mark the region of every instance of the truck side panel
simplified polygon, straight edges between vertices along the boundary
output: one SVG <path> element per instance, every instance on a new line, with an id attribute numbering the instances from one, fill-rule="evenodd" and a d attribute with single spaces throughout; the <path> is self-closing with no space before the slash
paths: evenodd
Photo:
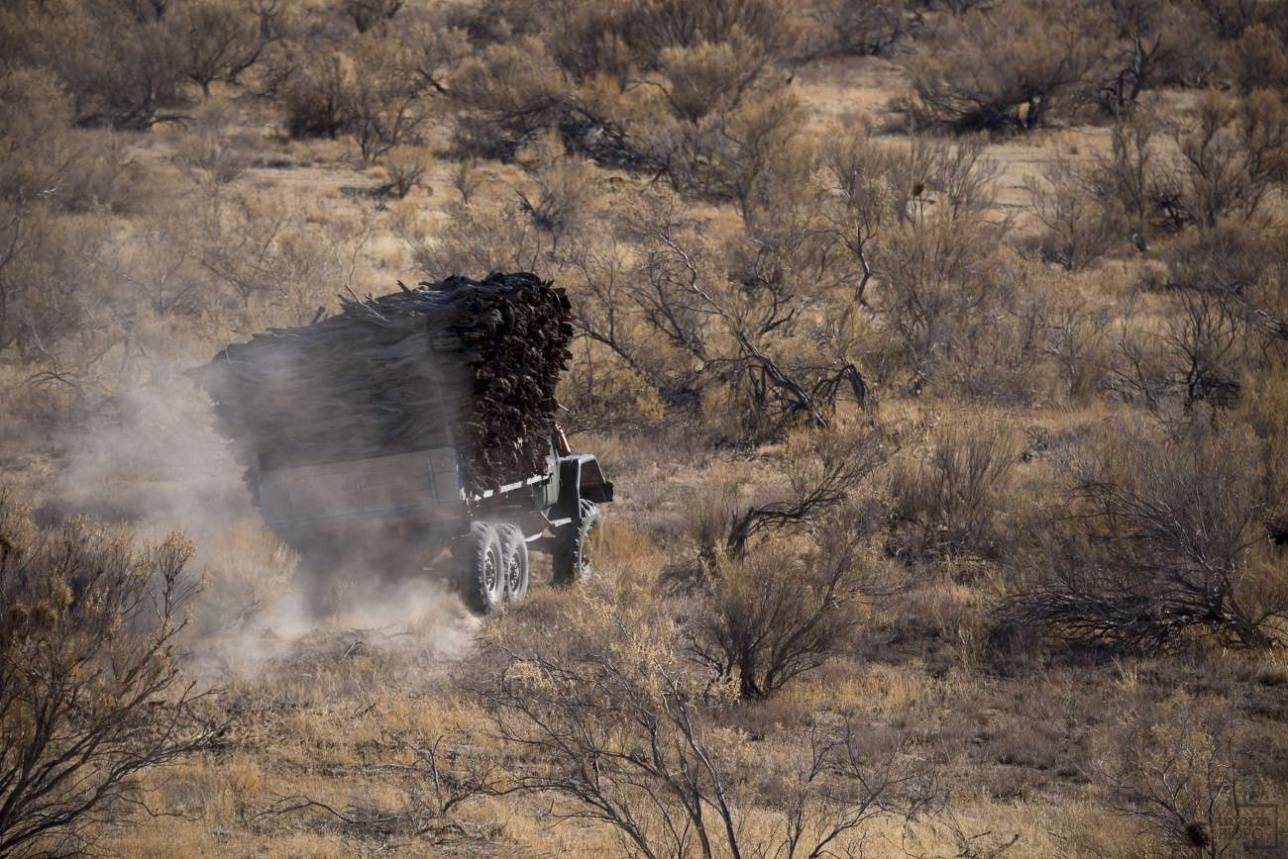
<path id="1" fill-rule="evenodd" d="M 364 518 L 392 520 L 415 518 L 427 521 L 458 516 L 463 503 L 456 454 L 452 448 L 440 448 L 389 456 L 272 470 L 260 474 L 257 483 L 259 503 L 266 521 L 272 526 L 302 526 Z"/>

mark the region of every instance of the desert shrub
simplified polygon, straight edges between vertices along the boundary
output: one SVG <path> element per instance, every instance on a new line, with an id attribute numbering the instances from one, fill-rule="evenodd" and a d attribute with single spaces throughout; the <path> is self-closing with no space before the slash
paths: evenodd
<path id="1" fill-rule="evenodd" d="M 832 235 L 849 256 L 853 272 L 851 277 L 856 303 L 867 304 L 867 289 L 873 278 L 876 249 L 884 231 L 897 218 L 898 194 L 891 186 L 889 153 L 877 144 L 866 129 L 836 129 L 823 148 L 821 161 L 827 192 L 819 211 Z"/>
<path id="2" fill-rule="evenodd" d="M 1235 79 L 1246 93 L 1262 89 L 1283 91 L 1288 85 L 1288 51 L 1282 39 L 1275 31 L 1265 24 L 1256 24 L 1246 30 L 1239 39 L 1234 49 L 1232 61 Z"/>
<path id="3" fill-rule="evenodd" d="M 398 199 L 404 198 L 415 188 L 421 185 L 425 174 L 429 167 L 430 159 L 427 152 L 422 149 L 413 147 L 400 147 L 389 151 L 381 161 L 388 181 L 380 190 Z"/>
<path id="4" fill-rule="evenodd" d="M 21 212 L 37 205 L 57 212 L 109 211 L 120 212 L 132 209 L 141 196 L 142 167 L 128 157 L 122 137 L 103 130 L 76 130 L 69 127 L 73 116 L 71 99 L 56 77 L 46 69 L 19 67 L 0 74 L 0 199 L 13 202 Z"/>
<path id="5" fill-rule="evenodd" d="M 553 242 L 552 253 L 557 252 L 561 237 L 576 231 L 582 223 L 597 192 L 596 182 L 588 164 L 574 156 L 564 153 L 560 144 L 552 140 L 545 140 L 537 149 L 537 158 L 530 175 L 536 190 L 530 194 L 515 190 L 522 209 L 530 217 L 537 228 L 550 234 Z"/>
<path id="6" fill-rule="evenodd" d="M 1068 397 L 1075 402 L 1085 401 L 1101 391 L 1106 382 L 1110 369 L 1110 347 L 1108 333 L 1110 314 L 1108 309 L 1090 307 L 1080 300 L 1062 302 L 1054 299 L 1044 319 L 1045 352 L 1054 362 Z"/>
<path id="7" fill-rule="evenodd" d="M 1282 357 L 1286 338 L 1284 272 L 1281 262 L 1281 237 L 1231 225 L 1184 238 L 1167 249 L 1165 269 L 1145 277 L 1145 287 L 1168 290 L 1171 300 L 1159 337 L 1153 329 L 1138 330 L 1123 338 L 1123 360 L 1115 372 L 1118 389 L 1157 409 L 1172 397 L 1190 408 L 1200 401 L 1225 408 L 1237 401 L 1246 378 L 1259 372 L 1277 357 Z"/>
<path id="8" fill-rule="evenodd" d="M 1027 178 L 1025 184 L 1035 213 L 1045 230 L 1040 240 L 1039 250 L 1044 260 L 1057 264 L 1070 271 L 1079 271 L 1095 263 L 1122 242 L 1128 232 L 1115 216 L 1117 212 L 1113 209 L 1108 210 L 1087 188 L 1081 171 L 1066 158 L 1059 157 L 1047 163 L 1042 179 Z"/>
<path id="9" fill-rule="evenodd" d="M 1194 5 L 1208 22 L 1219 39 L 1226 40 L 1234 40 L 1239 38 L 1245 30 L 1257 22 L 1262 13 L 1262 4 L 1257 0 L 1193 0 Z"/>
<path id="10" fill-rule="evenodd" d="M 345 67 L 339 55 L 310 55 L 291 76 L 282 97 L 282 103 L 286 118 L 286 129 L 292 137 L 324 136 L 334 139 L 344 128 L 351 109 L 351 94 L 347 85 Z"/>
<path id="11" fill-rule="evenodd" d="M 201 208 L 179 224 L 188 231 L 188 252 L 202 275 L 174 284 L 180 288 L 159 311 L 197 313 L 220 307 L 241 311 L 273 307 L 288 314 L 287 318 L 305 317 L 294 324 L 304 324 L 316 309 L 315 284 L 328 281 L 352 286 L 354 256 L 370 236 L 370 222 L 364 219 L 333 225 L 317 225 L 272 194 L 219 189 L 202 201 Z"/>
<path id="12" fill-rule="evenodd" d="M 221 112 L 215 111 L 207 114 L 192 126 L 192 133 L 183 136 L 176 142 L 174 162 L 194 183 L 207 189 L 229 185 L 237 180 L 249 165 L 250 159 L 245 150 L 246 140 L 231 135 L 226 131 L 225 118 Z"/>
<path id="13" fill-rule="evenodd" d="M 1260 458 L 1251 468 L 1258 476 L 1261 510 L 1267 536 L 1273 544 L 1281 549 L 1288 544 L 1288 419 L 1288 369 L 1281 358 L 1273 361 L 1259 373 L 1252 375 L 1248 383 L 1248 394 L 1240 404 L 1238 420 L 1254 433 L 1260 442 Z"/>
<path id="14" fill-rule="evenodd" d="M 1284 237 L 1276 231 L 1265 231 L 1239 224 L 1227 224 L 1216 229 L 1185 236 L 1170 244 L 1161 256 L 1166 266 L 1161 280 L 1147 276 L 1142 284 L 1151 289 L 1203 292 L 1259 304 L 1262 313 L 1273 315 L 1274 300 L 1269 296 L 1280 277 L 1281 261 L 1278 248 Z M 1268 292 L 1258 287 L 1270 287 Z"/>
<path id="15" fill-rule="evenodd" d="M 1003 500 L 1019 457 L 1018 438 L 1008 425 L 997 421 L 973 423 L 954 422 L 937 428 L 924 453 L 895 470 L 891 488 L 892 517 L 896 527 L 895 553 L 912 557 L 939 557 L 969 555 L 992 558 L 1001 544 L 1000 516 L 1007 507 Z"/>
<path id="16" fill-rule="evenodd" d="M 792 49 L 798 36 L 790 4 L 774 0 L 648 0 L 628 4 L 620 21 L 622 37 L 636 53 L 642 66 L 650 70 L 660 67 L 663 52 L 673 47 L 694 48 L 703 44 L 730 43 L 742 37 L 755 43 L 759 52 L 771 57 L 782 56 Z"/>
<path id="17" fill-rule="evenodd" d="M 1185 60 L 1194 50 L 1193 40 L 1186 39 L 1195 24 L 1183 4 L 1176 4 L 1161 0 L 1108 0 L 1097 5 L 1107 13 L 1112 32 L 1095 98 L 1109 114 L 1117 115 L 1134 107 L 1142 93 L 1166 83 L 1179 83 L 1185 79 Z"/>
<path id="18" fill-rule="evenodd" d="M 138 545 L 128 533 L 78 522 L 41 534 L 11 496 L 0 493 L 0 600 L 6 613 L 0 637 L 0 850 L 11 856 L 62 855 L 87 850 L 94 837 L 92 827 L 106 811 L 119 816 L 137 794 L 135 775 L 209 746 L 219 731 L 199 719 L 199 701 L 183 686 L 175 658 L 175 638 L 182 627 L 181 612 L 195 584 L 185 570 L 193 548 L 177 534 L 156 545 Z"/>
<path id="19" fill-rule="evenodd" d="M 0 201 L 0 292 L 0 350 L 15 348 L 26 357 L 55 355 L 62 340 L 76 337 L 88 343 L 101 331 L 83 327 L 102 312 L 110 294 L 101 281 L 104 272 L 98 266 L 108 246 L 109 226 L 89 216 L 59 217 L 45 207 L 28 208 Z"/>
<path id="20" fill-rule="evenodd" d="M 404 5 L 405 0 L 340 0 L 339 6 L 344 15 L 351 20 L 359 33 L 366 33 L 381 22 L 394 18 Z"/>
<path id="21" fill-rule="evenodd" d="M 427 83 L 424 76 L 413 72 L 413 64 L 419 57 L 410 56 L 392 40 L 379 38 L 371 33 L 356 38 L 353 48 L 353 68 L 347 79 L 348 98 L 345 124 L 356 136 L 362 158 L 367 163 L 401 144 L 419 142 L 419 132 L 429 117 L 428 103 L 424 96 Z"/>
<path id="22" fill-rule="evenodd" d="M 710 122 L 684 127 L 674 140 L 676 147 L 659 146 L 659 155 L 670 164 L 670 177 L 678 189 L 718 199 L 734 200 L 745 222 L 752 223 L 758 214 L 771 209 L 776 184 L 789 175 L 799 175 L 799 167 L 811 165 L 812 154 L 799 139 L 805 120 L 803 106 L 793 94 L 783 89 L 759 94 L 734 111 L 710 118 Z"/>
<path id="23" fill-rule="evenodd" d="M 872 301 L 882 326 L 896 347 L 899 369 L 910 369 L 909 387 L 920 390 L 956 359 L 968 355 L 970 340 L 989 335 L 992 315 L 1003 300 L 996 246 L 1003 228 L 976 215 L 954 217 L 950 206 L 930 205 L 934 201 L 920 197 L 913 201 L 914 216 L 890 230 L 878 248 L 877 263 L 882 282 Z"/>
<path id="24" fill-rule="evenodd" d="M 909 4 L 902 0 L 818 0 L 809 6 L 808 19 L 812 26 L 804 35 L 805 49 L 811 55 L 886 55 L 910 28 Z"/>
<path id="25" fill-rule="evenodd" d="M 765 68 L 765 58 L 757 52 L 755 45 L 744 39 L 717 43 L 706 42 L 690 47 L 668 47 L 661 52 L 658 60 L 661 71 L 668 81 L 667 98 L 674 114 L 683 121 L 695 124 L 711 113 L 727 113 L 738 106 L 749 89 L 760 77 Z"/>
<path id="26" fill-rule="evenodd" d="M 1176 205 L 1187 221 L 1203 228 L 1211 228 L 1227 216 L 1248 220 L 1257 215 L 1268 192 L 1288 177 L 1288 111 L 1279 95 L 1262 90 L 1236 101 L 1214 92 L 1206 93 L 1189 117 L 1190 121 L 1178 127 L 1173 135 L 1181 157 L 1166 179 L 1174 191 Z"/>
<path id="27" fill-rule="evenodd" d="M 185 100 L 181 85 L 187 74 L 182 44 L 170 19 L 141 5 L 134 15 L 126 5 L 104 0 L 85 0 L 75 5 L 70 15 L 29 18 L 28 25 L 41 31 L 35 38 L 45 46 L 39 62 L 55 71 L 73 97 L 75 122 L 83 126 L 106 126 L 128 130 L 147 130 L 158 122 L 174 118 Z"/>
<path id="28" fill-rule="evenodd" d="M 1125 324 L 1120 346 L 1121 356 L 1112 373 L 1112 387 L 1130 400 L 1138 401 L 1157 411 L 1178 400 L 1188 410 L 1201 403 L 1228 407 L 1239 398 L 1242 372 L 1249 356 L 1249 344 L 1241 316 L 1230 303 L 1210 294 L 1186 292 L 1180 295 L 1172 312 L 1163 319 L 1161 330 L 1149 325 L 1132 329 Z"/>
<path id="29" fill-rule="evenodd" d="M 456 142 L 468 155 L 511 158 L 518 149 L 535 138 L 540 131 L 556 125 L 565 96 L 557 67 L 539 42 L 531 38 L 524 42 L 493 45 L 461 62 L 450 77 L 448 84 L 461 111 L 457 114 Z"/>
<path id="30" fill-rule="evenodd" d="M 872 752 L 865 736 L 851 723 L 813 726 L 803 766 L 771 766 L 764 759 L 754 765 L 747 744 L 728 740 L 718 721 L 721 703 L 673 650 L 673 627 L 661 619 L 648 631 L 624 620 L 615 629 L 621 646 L 580 650 L 564 655 L 524 650 L 490 674 L 497 679 L 482 691 L 482 701 L 503 743 L 522 754 L 508 771 L 511 790 L 540 795 L 555 804 L 555 813 L 581 816 L 608 828 L 619 840 L 618 851 L 645 856 L 684 856 L 697 849 L 715 855 L 773 855 L 797 857 L 857 849 L 871 820 L 897 807 L 918 806 L 913 770 L 895 756 Z M 757 815 L 768 815 L 771 826 L 748 826 Z"/>
<path id="31" fill-rule="evenodd" d="M 558 65 L 578 83 L 598 77 L 609 78 L 624 87 L 635 65 L 636 57 L 624 37 L 622 24 L 626 4 L 611 2 L 572 2 L 547 5 L 542 25 L 544 42 Z"/>
<path id="32" fill-rule="evenodd" d="M 1080 172 L 1080 179 L 1087 189 L 1108 212 L 1116 212 L 1123 218 L 1136 246 L 1142 250 L 1155 231 L 1179 229 L 1178 212 L 1173 193 L 1163 187 L 1161 175 L 1161 159 L 1154 141 L 1161 125 L 1147 110 L 1138 108 L 1127 115 L 1118 117 L 1111 129 L 1111 144 L 1109 152 L 1098 154 L 1090 165 Z"/>
<path id="33" fill-rule="evenodd" d="M 1288 631 L 1288 593 L 1281 568 L 1273 564 L 1258 511 L 1255 475 L 1244 465 L 1255 458 L 1255 441 L 1236 431 L 1210 432 L 1197 423 L 1161 439 L 1135 434 L 1108 440 L 1073 468 L 1068 513 L 1059 528 L 1046 528 L 1040 536 L 1034 579 L 1022 587 L 1007 610 L 1011 620 L 1036 625 L 1061 641 L 1113 651 L 1159 652 L 1177 648 L 1196 636 L 1207 635 L 1228 646 L 1257 649 L 1283 644 Z"/>
<path id="34" fill-rule="evenodd" d="M 69 150 L 70 136 L 67 131 L 72 115 L 71 101 L 54 76 L 46 71 L 28 68 L 17 68 L 0 72 L 0 172 L 0 199 L 29 202 L 38 196 L 46 196 L 58 183 L 57 179 L 73 155 Z"/>
<path id="35" fill-rule="evenodd" d="M 1098 22 L 1081 7 L 1047 3 L 1042 0 L 1015 0 L 948 20 L 930 34 L 908 65 L 915 97 L 903 107 L 915 123 L 962 131 L 1031 130 L 1070 112 L 1088 88 L 1091 73 L 1099 58 Z"/>
<path id="36" fill-rule="evenodd" d="M 1274 836 L 1273 823 L 1257 819 L 1255 810 L 1243 806 L 1263 788 L 1245 738 L 1239 736 L 1230 713 L 1184 693 L 1178 693 L 1162 704 L 1130 715 L 1125 732 L 1101 742 L 1092 769 L 1095 780 L 1106 788 L 1114 811 L 1141 823 L 1168 853 L 1212 859 L 1231 855 L 1254 854 L 1267 847 Z"/>
<path id="37" fill-rule="evenodd" d="M 248 7 L 225 0 L 190 0 L 179 9 L 173 25 L 179 34 L 184 73 L 188 79 L 199 85 L 208 97 L 211 83 L 218 80 L 234 82 L 259 59 L 268 40 L 274 35 L 277 0 L 261 0 Z"/>
<path id="38" fill-rule="evenodd" d="M 465 273 L 481 277 L 492 271 L 517 270 L 549 270 L 551 240 L 549 234 L 537 228 L 532 218 L 517 205 L 470 206 L 454 203 L 447 208 L 448 219 L 443 226 L 434 225 L 432 232 L 425 223 L 412 218 L 403 218 L 395 228 L 410 249 L 417 266 L 422 270 L 432 272 L 447 271 Z"/>
<path id="39" fill-rule="evenodd" d="M 789 539 L 762 542 L 741 557 L 715 556 L 707 566 L 694 619 L 689 623 L 693 656 L 719 680 L 736 686 L 741 699 L 769 698 L 789 682 L 822 666 L 829 656 L 844 646 L 848 634 L 856 622 L 855 600 L 869 595 L 857 538 L 863 527 L 835 515 L 822 523 L 820 536 L 802 552 Z"/>

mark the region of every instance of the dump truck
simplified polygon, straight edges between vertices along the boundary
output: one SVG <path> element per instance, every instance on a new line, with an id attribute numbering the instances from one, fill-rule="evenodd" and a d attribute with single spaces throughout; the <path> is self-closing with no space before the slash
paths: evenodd
<path id="1" fill-rule="evenodd" d="M 244 343 L 231 344 L 192 374 L 214 401 L 217 429 L 230 441 L 264 521 L 301 555 L 307 571 L 320 580 L 342 575 L 402 573 L 412 565 L 432 571 L 448 570 L 469 608 L 484 614 L 523 600 L 530 588 L 530 551 L 548 551 L 555 583 L 573 583 L 591 573 L 590 537 L 600 518 L 599 505 L 613 500 L 613 487 L 593 454 L 572 452 L 556 421 L 555 387 L 570 357 L 570 301 L 565 293 L 531 273 L 493 274 L 478 282 L 458 275 L 375 298 L 342 297 L 341 313 L 292 328 L 271 329 Z"/>

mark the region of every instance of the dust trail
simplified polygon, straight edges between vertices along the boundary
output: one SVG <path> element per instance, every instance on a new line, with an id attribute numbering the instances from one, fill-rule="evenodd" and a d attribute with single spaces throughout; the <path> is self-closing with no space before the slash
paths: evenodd
<path id="1" fill-rule="evenodd" d="M 477 625 L 446 586 L 427 579 L 411 558 L 405 570 L 345 568 L 337 611 L 320 617 L 309 609 L 309 578 L 298 567 L 297 557 L 262 524 L 228 443 L 214 431 L 210 401 L 181 371 L 183 365 L 160 372 L 120 396 L 121 407 L 111 418 L 100 418 L 70 430 L 60 440 L 68 455 L 59 475 L 47 485 L 42 507 L 49 516 L 84 515 L 106 522 L 125 522 L 149 538 L 180 529 L 197 543 L 193 569 L 203 571 L 204 587 L 192 606 L 187 644 L 193 670 L 207 677 L 220 673 L 252 671 L 267 661 L 287 655 L 296 644 L 308 636 L 366 633 L 374 646 L 413 647 L 445 659 L 457 658 L 470 648 Z"/>

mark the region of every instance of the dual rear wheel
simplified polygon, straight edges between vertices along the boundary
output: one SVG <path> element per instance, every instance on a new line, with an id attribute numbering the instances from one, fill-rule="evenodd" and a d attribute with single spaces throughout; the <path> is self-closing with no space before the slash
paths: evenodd
<path id="1" fill-rule="evenodd" d="M 466 602 L 473 611 L 482 614 L 497 612 L 505 603 L 521 601 L 527 595 L 530 579 L 528 550 L 522 530 L 511 523 L 494 524 L 483 522 L 474 522 L 462 548 L 462 591 Z"/>
<path id="2" fill-rule="evenodd" d="M 462 594 L 469 608 L 478 614 L 489 614 L 525 599 L 530 586 L 529 552 L 522 529 L 511 523 L 473 522 L 468 537 L 463 538 L 457 549 Z M 581 500 L 574 521 L 560 529 L 551 548 L 554 581 L 558 584 L 572 584 L 591 576 L 591 534 L 598 522 L 598 507 L 590 501 Z"/>

